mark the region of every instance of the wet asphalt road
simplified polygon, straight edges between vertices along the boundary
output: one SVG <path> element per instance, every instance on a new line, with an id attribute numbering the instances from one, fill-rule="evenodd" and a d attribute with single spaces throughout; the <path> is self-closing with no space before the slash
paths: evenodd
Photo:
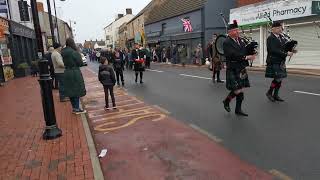
<path id="1" fill-rule="evenodd" d="M 126 89 L 131 93 L 141 98 L 149 104 L 157 105 L 169 111 L 173 117 L 186 123 L 195 125 L 212 135 L 222 140 L 221 144 L 242 159 L 263 169 L 269 171 L 274 169 L 283 173 L 294 179 L 313 180 L 320 180 L 320 143 L 317 142 L 320 137 L 320 110 L 319 106 L 320 100 L 320 77 L 311 77 L 291 75 L 283 82 L 283 87 L 280 92 L 280 96 L 287 101 L 283 103 L 273 103 L 268 101 L 265 94 L 272 80 L 264 78 L 264 74 L 260 72 L 249 72 L 250 80 L 252 87 L 245 92 L 245 100 L 243 104 L 243 110 L 249 114 L 249 118 L 240 118 L 235 116 L 234 113 L 228 113 L 223 109 L 222 101 L 228 93 L 224 84 L 213 84 L 211 80 L 211 72 L 203 68 L 189 68 L 162 66 L 153 63 L 151 71 L 146 71 L 144 77 L 144 84 L 135 84 L 134 79 L 134 74 L 131 70 L 125 72 Z M 96 72 L 99 64 L 89 62 L 89 67 Z M 235 100 L 231 106 L 234 111 Z M 222 71 L 222 79 L 224 79 L 224 73 Z"/>

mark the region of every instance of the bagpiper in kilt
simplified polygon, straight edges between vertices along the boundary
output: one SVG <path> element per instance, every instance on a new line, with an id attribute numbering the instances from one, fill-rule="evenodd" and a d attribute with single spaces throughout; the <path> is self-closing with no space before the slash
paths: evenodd
<path id="1" fill-rule="evenodd" d="M 143 81 L 143 73 L 145 70 L 145 54 L 143 50 L 139 48 L 141 47 L 140 46 L 137 42 L 135 45 L 135 49 L 132 50 L 132 58 L 134 61 L 135 80 L 136 84 L 138 80 L 138 74 L 140 74 L 140 82 L 142 85 Z"/>
<path id="2" fill-rule="evenodd" d="M 282 23 L 277 21 L 275 21 L 272 25 L 272 31 L 270 35 L 267 39 L 267 61 L 266 59 L 267 64 L 265 76 L 267 78 L 272 78 L 273 80 L 269 89 L 266 95 L 269 100 L 273 102 L 277 101 L 281 102 L 285 101 L 279 97 L 279 91 L 281 87 L 282 83 L 282 80 L 287 77 L 286 64 L 286 57 L 288 56 L 292 56 L 294 52 L 286 52 L 285 49 L 285 45 L 286 41 L 283 36 L 282 34 L 283 30 Z"/>
<path id="3" fill-rule="evenodd" d="M 246 56 L 246 50 L 244 41 L 239 37 L 239 31 L 238 26 L 236 21 L 232 22 L 234 23 L 228 26 L 228 36 L 223 45 L 224 54 L 226 58 L 227 67 L 226 72 L 226 86 L 228 90 L 231 90 L 229 94 L 223 102 L 225 110 L 229 113 L 231 111 L 230 104 L 231 100 L 236 97 L 236 107 L 235 111 L 236 115 L 243 116 L 249 116 L 242 111 L 242 104 L 244 97 L 243 89 L 250 87 L 250 84 L 246 68 L 249 65 L 248 60 L 254 60 L 256 55 L 250 55 Z"/>

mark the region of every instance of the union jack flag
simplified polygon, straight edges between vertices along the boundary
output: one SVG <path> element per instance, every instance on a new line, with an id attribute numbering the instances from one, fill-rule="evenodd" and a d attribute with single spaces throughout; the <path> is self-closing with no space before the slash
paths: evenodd
<path id="1" fill-rule="evenodd" d="M 190 19 L 181 19 L 183 23 L 184 31 L 187 32 L 192 32 L 193 30 L 192 25 L 190 21 Z"/>

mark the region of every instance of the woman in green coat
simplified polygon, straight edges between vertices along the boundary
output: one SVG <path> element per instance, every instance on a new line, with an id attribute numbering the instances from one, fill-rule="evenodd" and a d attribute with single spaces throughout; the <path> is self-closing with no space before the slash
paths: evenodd
<path id="1" fill-rule="evenodd" d="M 73 113 L 77 114 L 81 114 L 86 113 L 86 111 L 81 109 L 80 108 L 80 97 L 82 97 L 86 95 L 86 91 L 84 82 L 82 74 L 79 67 L 83 66 L 83 62 L 80 54 L 77 50 L 77 48 L 73 39 L 69 37 L 66 41 L 66 48 L 63 49 L 61 55 L 62 55 L 65 67 L 64 77 L 65 91 L 65 96 L 70 98 L 70 101 L 73 109 Z"/>

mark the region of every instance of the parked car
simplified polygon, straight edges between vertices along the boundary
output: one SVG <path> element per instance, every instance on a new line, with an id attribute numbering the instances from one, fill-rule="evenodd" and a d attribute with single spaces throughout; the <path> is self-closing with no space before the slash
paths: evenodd
<path id="1" fill-rule="evenodd" d="M 81 56 L 84 66 L 87 66 L 87 58 L 85 57 L 83 53 L 81 53 Z"/>

